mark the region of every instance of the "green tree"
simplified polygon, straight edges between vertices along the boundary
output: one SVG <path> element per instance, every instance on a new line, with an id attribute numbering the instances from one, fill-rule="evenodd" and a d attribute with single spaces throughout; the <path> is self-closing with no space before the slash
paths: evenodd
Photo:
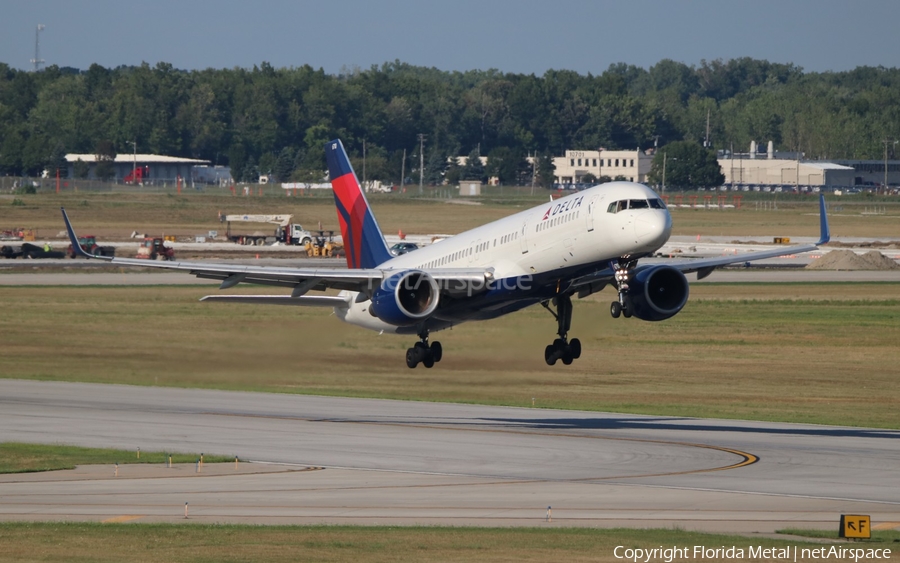
<path id="1" fill-rule="evenodd" d="M 462 177 L 462 168 L 459 164 L 458 159 L 454 157 L 450 161 L 445 171 L 445 180 L 450 185 L 458 185 Z"/>
<path id="2" fill-rule="evenodd" d="M 465 165 L 463 166 L 462 177 L 463 180 L 479 180 L 484 181 L 486 178 L 486 173 L 484 165 L 481 160 L 480 151 L 476 146 L 468 155 Z"/>
<path id="3" fill-rule="evenodd" d="M 57 143 L 53 148 L 47 163 L 47 168 L 51 176 L 55 177 L 58 171 L 60 177 L 65 177 L 68 169 L 68 164 L 65 157 L 66 153 L 65 148 L 62 143 Z"/>
<path id="4" fill-rule="evenodd" d="M 286 182 L 290 177 L 294 169 L 294 158 L 296 155 L 296 150 L 291 147 L 284 147 L 277 158 L 273 168 L 273 172 L 278 182 Z"/>
<path id="5" fill-rule="evenodd" d="M 22 152 L 22 168 L 24 174 L 32 176 L 39 176 L 48 164 L 51 159 L 52 150 L 48 138 L 40 133 L 32 133 L 28 138 Z"/>
<path id="6" fill-rule="evenodd" d="M 486 173 L 488 177 L 497 177 L 502 184 L 507 185 L 512 185 L 518 182 L 522 176 L 530 172 L 530 167 L 522 154 L 518 151 L 509 147 L 496 147 L 489 152 L 487 159 Z"/>
<path id="7" fill-rule="evenodd" d="M 555 179 L 555 166 L 549 152 L 545 152 L 538 155 L 537 170 L 537 176 L 536 180 L 537 184 L 546 189 L 551 189 L 554 187 Z"/>
<path id="8" fill-rule="evenodd" d="M 690 141 L 676 141 L 661 148 L 654 157 L 648 179 L 651 184 L 662 185 L 663 167 L 665 167 L 665 185 L 667 189 L 693 189 L 699 187 L 707 188 L 720 186 L 725 179 L 717 160 L 715 152 L 704 148 L 698 143 Z"/>
<path id="9" fill-rule="evenodd" d="M 95 172 L 95 176 L 102 181 L 109 181 L 115 177 L 115 170 L 114 163 L 116 156 L 116 152 L 114 148 L 113 143 L 107 140 L 102 140 L 97 145 L 95 151 L 96 163 Z"/>
<path id="10" fill-rule="evenodd" d="M 0 144 L 0 173 L 11 175 L 20 175 L 22 167 L 22 150 L 25 143 L 25 137 L 19 129 L 11 128 L 3 137 L 2 144 Z"/>
<path id="11" fill-rule="evenodd" d="M 90 169 L 90 165 L 79 158 L 73 164 L 73 173 L 75 178 L 80 179 L 86 179 L 89 177 Z"/>

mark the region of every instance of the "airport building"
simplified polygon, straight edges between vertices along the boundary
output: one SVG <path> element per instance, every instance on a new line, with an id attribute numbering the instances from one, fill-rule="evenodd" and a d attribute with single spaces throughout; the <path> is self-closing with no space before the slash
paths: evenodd
<path id="1" fill-rule="evenodd" d="M 731 155 L 727 158 L 720 158 L 718 161 L 725 178 L 724 184 L 730 186 L 768 186 L 772 187 L 817 186 L 854 186 L 854 168 L 830 162 L 780 159 L 776 158 L 762 160 L 745 158 L 741 155 Z"/>
<path id="2" fill-rule="evenodd" d="M 847 188 L 866 186 L 874 187 L 883 185 L 885 181 L 885 171 L 887 167 L 887 182 L 890 187 L 900 185 L 900 161 L 868 160 L 853 160 L 837 159 L 832 161 L 804 160 L 801 153 L 775 151 L 771 140 L 765 152 L 760 152 L 756 143 L 752 142 L 748 153 L 730 153 L 721 150 L 717 159 L 725 178 L 725 185 L 731 186 L 768 187 L 792 188 L 796 186 Z"/>
<path id="3" fill-rule="evenodd" d="M 589 174 L 597 179 L 606 176 L 614 180 L 618 178 L 636 182 L 645 183 L 651 167 L 652 155 L 640 150 L 618 150 L 614 151 L 602 149 L 598 150 L 567 150 L 564 156 L 552 158 L 555 166 L 555 183 L 560 184 L 578 184 L 583 182 L 582 178 Z"/>
<path id="4" fill-rule="evenodd" d="M 113 164 L 115 173 L 114 182 L 120 182 L 150 184 L 173 184 L 179 177 L 183 181 L 193 179 L 193 167 L 203 165 L 207 166 L 211 163 L 206 160 L 193 159 L 151 154 L 126 154 L 117 154 Z M 95 172 L 98 158 L 93 154 L 67 154 L 65 158 L 68 164 L 67 178 L 75 178 L 75 164 L 80 160 L 89 166 L 88 179 L 97 179 Z"/>
<path id="5" fill-rule="evenodd" d="M 900 161 L 896 160 L 855 160 L 837 159 L 833 162 L 844 166 L 851 167 L 854 171 L 854 186 L 882 186 L 885 182 L 885 173 L 887 176 L 887 182 L 888 186 L 896 187 L 900 185 Z"/>

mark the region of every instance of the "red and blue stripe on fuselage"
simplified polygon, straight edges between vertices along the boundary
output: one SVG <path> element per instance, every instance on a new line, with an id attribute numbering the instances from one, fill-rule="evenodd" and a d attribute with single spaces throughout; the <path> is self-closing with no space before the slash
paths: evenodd
<path id="1" fill-rule="evenodd" d="M 375 268 L 392 258 L 380 229 L 361 189 L 346 152 L 340 140 L 334 140 L 326 143 L 326 157 L 337 209 L 347 261 L 349 268 Z"/>

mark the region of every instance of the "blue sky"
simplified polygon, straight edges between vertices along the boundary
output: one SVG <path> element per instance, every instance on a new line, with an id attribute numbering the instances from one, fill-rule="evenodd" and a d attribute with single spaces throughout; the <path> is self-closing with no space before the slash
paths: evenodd
<path id="1" fill-rule="evenodd" d="M 310 65 L 332 74 L 353 67 L 365 68 L 394 60 L 446 70 L 497 69 L 506 72 L 543 74 L 547 69 L 568 69 L 583 73 L 601 74 L 610 64 L 622 62 L 646 68 L 667 57 L 693 66 L 704 60 L 750 57 L 797 64 L 808 71 L 843 71 L 862 65 L 896 67 L 900 58 L 900 0 L 752 0 L 636 1 L 542 0 L 460 0 L 437 2 L 405 0 L 222 0 L 218 1 L 162 0 L 139 2 L 127 0 L 0 0 L 0 61 L 20 69 L 31 69 L 36 24 L 47 25 L 40 38 L 41 57 L 48 63 L 85 69 L 94 62 L 107 67 L 164 61 L 182 69 L 249 67 L 266 60 L 275 67 Z"/>

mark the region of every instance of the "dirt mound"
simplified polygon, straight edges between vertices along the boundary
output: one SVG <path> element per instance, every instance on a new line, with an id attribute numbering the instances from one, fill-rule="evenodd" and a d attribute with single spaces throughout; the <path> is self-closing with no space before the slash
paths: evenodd
<path id="1" fill-rule="evenodd" d="M 861 255 L 849 250 L 833 250 L 810 263 L 806 268 L 824 270 L 891 270 L 900 269 L 900 264 L 878 251 L 870 251 Z"/>

